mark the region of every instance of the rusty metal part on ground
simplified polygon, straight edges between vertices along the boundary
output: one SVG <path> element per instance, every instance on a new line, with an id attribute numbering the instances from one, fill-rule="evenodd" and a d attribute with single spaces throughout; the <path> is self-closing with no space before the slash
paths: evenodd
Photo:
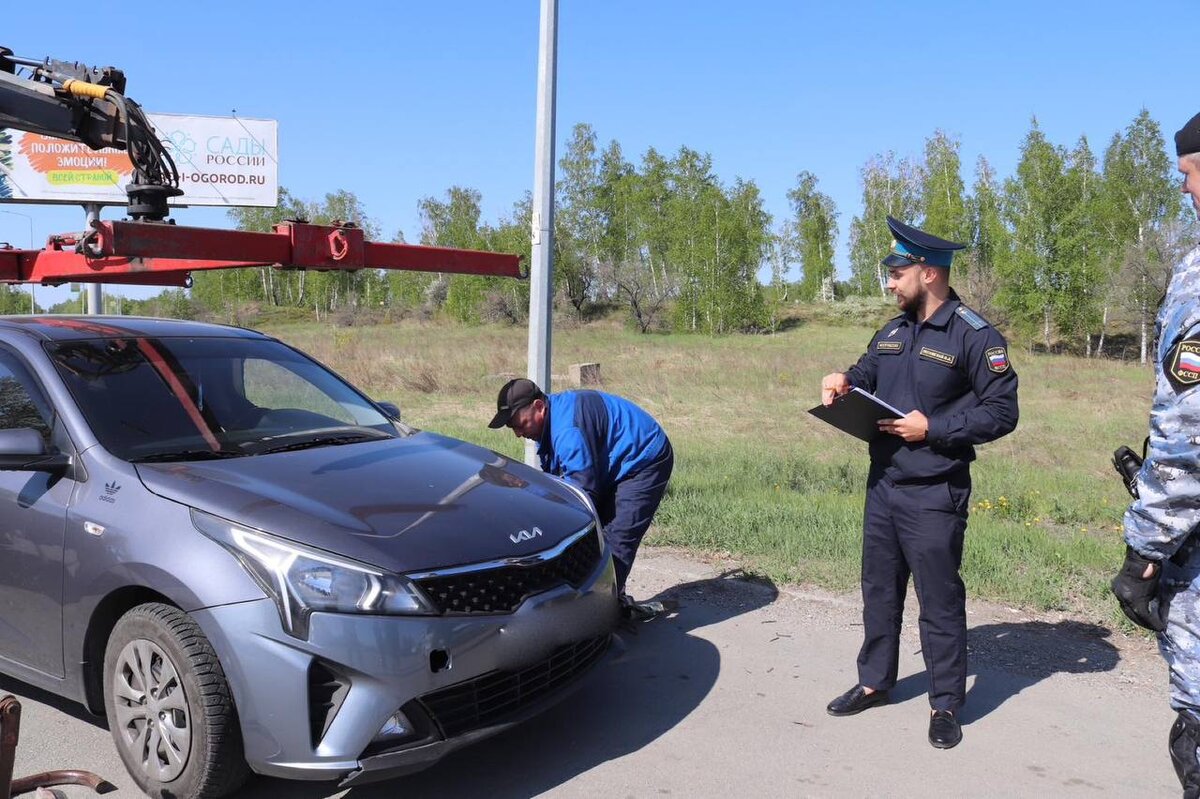
<path id="1" fill-rule="evenodd" d="M 12 777 L 15 761 L 15 754 L 19 738 L 21 706 L 15 697 L 9 695 L 0 698 L 0 799 L 8 799 L 30 793 L 36 793 L 36 799 L 50 799 L 63 796 L 60 792 L 51 790 L 52 786 L 75 785 L 85 786 L 100 794 L 113 792 L 117 788 L 97 775 L 87 771 L 68 769 L 51 771 L 16 779 Z"/>

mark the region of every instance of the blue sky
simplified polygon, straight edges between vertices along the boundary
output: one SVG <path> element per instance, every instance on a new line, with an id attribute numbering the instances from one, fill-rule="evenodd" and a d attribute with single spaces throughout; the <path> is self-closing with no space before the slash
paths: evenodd
<path id="1" fill-rule="evenodd" d="M 939 128 L 959 138 L 968 187 L 978 155 L 986 155 L 1001 176 L 1010 174 L 1033 115 L 1053 142 L 1070 146 L 1086 134 L 1096 153 L 1145 106 L 1169 135 L 1200 108 L 1183 31 L 1195 20 L 1196 1 L 1045 0 L 865 2 L 658 0 L 559 0 L 558 155 L 575 122 L 592 123 L 602 143 L 616 138 L 635 164 L 650 146 L 670 155 L 682 145 L 710 154 L 720 178 L 755 180 L 777 222 L 789 213 L 786 196 L 800 170 L 812 171 L 840 210 L 839 273 L 847 274 L 845 234 L 860 205 L 859 168 L 877 152 L 920 157 L 925 138 Z M 417 201 L 459 184 L 482 191 L 485 217 L 494 222 L 533 184 L 538 0 L 346 2 L 304 10 L 298 3 L 208 1 L 204 3 L 102 4 L 81 20 L 64 25 L 38 3 L 9 4 L 0 43 L 23 57 L 52 57 L 120 67 L 128 78 L 127 93 L 150 111 L 269 118 L 279 120 L 280 183 L 298 196 L 313 200 L 334 189 L 353 190 L 389 237 L 399 229 L 413 242 L 421 232 Z M 0 212 L 0 238 L 21 246 L 82 225 L 82 208 L 6 204 Z M 181 225 L 226 226 L 220 210 L 187 208 L 173 214 Z M 39 302 L 62 298 L 39 288 Z M 139 297 L 154 291 L 120 290 Z"/>

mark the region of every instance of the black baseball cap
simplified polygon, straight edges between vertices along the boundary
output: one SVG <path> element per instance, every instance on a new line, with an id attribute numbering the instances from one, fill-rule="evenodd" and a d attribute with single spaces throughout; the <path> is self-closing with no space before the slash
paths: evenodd
<path id="1" fill-rule="evenodd" d="M 514 412 L 545 396 L 541 389 L 531 380 L 524 378 L 518 378 L 508 381 L 500 390 L 497 401 L 497 412 L 489 424 L 489 428 L 495 429 L 508 425 Z"/>
<path id="2" fill-rule="evenodd" d="M 1193 153 L 1200 152 L 1200 114 L 1195 114 L 1175 135 L 1177 156 L 1181 157 Z"/>

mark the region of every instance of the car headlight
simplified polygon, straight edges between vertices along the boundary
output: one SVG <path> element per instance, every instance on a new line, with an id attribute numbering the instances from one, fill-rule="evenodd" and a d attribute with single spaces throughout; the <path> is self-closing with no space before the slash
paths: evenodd
<path id="1" fill-rule="evenodd" d="M 215 516 L 192 509 L 192 521 L 198 530 L 227 548 L 238 559 L 264 591 L 275 602 L 285 631 L 297 638 L 308 639 L 309 617 L 313 611 L 373 615 L 403 615 L 430 614 L 436 612 L 415 586 L 406 578 L 271 535 L 237 525 Z"/>

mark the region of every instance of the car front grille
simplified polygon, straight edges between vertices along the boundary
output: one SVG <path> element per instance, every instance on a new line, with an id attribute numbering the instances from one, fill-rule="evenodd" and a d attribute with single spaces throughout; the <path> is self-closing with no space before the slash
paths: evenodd
<path id="1" fill-rule="evenodd" d="M 526 598 L 563 584 L 579 588 L 587 577 L 593 573 L 600 559 L 601 549 L 595 528 L 590 528 L 554 558 L 527 564 L 503 564 L 442 574 L 413 577 L 415 581 L 442 614 L 463 614 L 509 613 L 516 610 Z"/>
<path id="2" fill-rule="evenodd" d="M 464 733 L 503 722 L 516 715 L 523 709 L 580 676 L 605 653 L 611 637 L 606 635 L 596 638 L 562 646 L 554 651 L 549 658 L 519 671 L 511 672 L 494 671 L 476 678 L 421 696 L 417 700 L 448 739 Z"/>

